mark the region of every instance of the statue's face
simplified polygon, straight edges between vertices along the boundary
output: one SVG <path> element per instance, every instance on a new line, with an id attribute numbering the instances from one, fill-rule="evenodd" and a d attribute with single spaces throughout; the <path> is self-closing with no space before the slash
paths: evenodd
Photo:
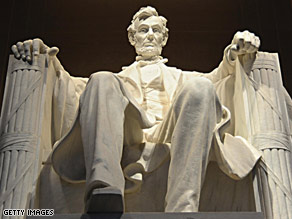
<path id="1" fill-rule="evenodd" d="M 142 21 L 137 25 L 136 30 L 137 30 L 135 34 L 135 44 L 134 44 L 136 51 L 136 53 L 144 58 L 149 59 L 150 59 L 161 54 L 163 45 L 164 38 L 162 32 L 163 26 L 162 22 L 160 18 L 155 16 L 152 16 Z"/>

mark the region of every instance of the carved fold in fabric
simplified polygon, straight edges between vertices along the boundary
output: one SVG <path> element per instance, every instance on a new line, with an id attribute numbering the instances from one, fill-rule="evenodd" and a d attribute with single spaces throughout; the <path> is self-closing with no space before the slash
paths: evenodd
<path id="1" fill-rule="evenodd" d="M 259 149 L 260 150 L 271 149 L 275 148 L 276 149 L 284 149 L 290 151 L 291 151 L 290 146 L 290 135 L 286 133 L 278 132 L 275 131 L 273 132 L 259 133 L 254 135 L 252 138 L 252 145 Z"/>
<path id="2" fill-rule="evenodd" d="M 61 136 L 68 131 L 68 130 L 72 125 L 72 117 L 74 117 L 73 111 L 76 112 L 77 108 L 79 95 L 84 87 L 86 82 L 69 76 L 65 71 L 61 69 L 58 74 L 58 79 L 55 86 L 54 95 L 55 106 L 60 106 L 59 109 L 54 108 L 53 113 L 55 117 L 55 121 L 62 124 L 59 126 L 60 132 L 59 136 Z M 155 146 L 149 146 L 147 150 L 143 151 L 144 153 L 140 160 L 132 164 L 136 167 L 132 166 L 130 170 L 126 168 L 124 170 L 125 175 L 130 177 L 129 180 L 136 180 L 138 185 L 143 179 L 143 174 L 151 172 L 157 168 L 163 163 L 163 159 L 159 160 L 159 162 L 154 162 L 152 167 L 148 161 L 150 157 L 155 155 L 153 148 L 160 148 Z M 259 145 L 264 145 L 260 149 L 267 151 L 271 149 L 271 152 L 274 153 L 274 149 L 266 146 L 263 142 L 267 140 L 272 142 L 271 145 L 276 145 L 276 148 L 279 148 L 283 151 L 290 153 L 288 150 L 289 149 L 288 138 L 289 134 L 284 133 L 289 133 L 287 129 L 287 132 L 275 132 L 271 136 L 269 132 L 265 133 L 259 133 L 254 135 L 254 146 Z M 263 100 L 267 100 L 267 97 L 271 98 L 265 103 L 269 106 L 275 108 L 274 113 L 279 117 L 284 115 L 282 111 L 274 107 L 278 106 L 273 102 L 275 100 L 270 97 L 268 92 L 272 92 L 268 88 L 263 88 L 257 89 L 263 85 L 256 81 L 258 85 L 251 86 L 253 90 L 260 90 L 266 92 L 263 96 L 260 92 L 259 94 Z M 189 72 L 187 73 L 175 68 L 171 68 L 176 74 L 165 80 L 172 80 L 171 77 L 178 81 L 182 83 L 190 77 L 197 76 L 202 76 L 201 74 L 193 72 Z M 282 178 L 282 176 L 277 176 L 276 180 L 272 180 L 274 184 L 278 184 L 283 192 L 290 197 L 289 189 Z M 224 146 L 223 150 L 227 150 L 228 153 L 230 153 L 229 148 L 225 146 L 230 144 L 233 140 L 229 141 L 234 137 L 227 135 L 226 135 L 224 139 L 224 133 L 217 132 L 221 135 L 218 139 L 223 142 L 221 146 Z M 19 138 L 14 141 L 26 144 L 25 142 L 33 141 L 33 137 L 23 136 L 26 140 Z M 9 136 L 3 137 L 1 141 L 5 143 L 5 148 L 9 148 L 10 143 Z M 272 171 L 265 171 L 272 176 L 276 171 L 273 166 L 269 163 L 269 167 Z M 226 82 L 231 79 L 234 75 L 228 75 L 227 77 L 221 80 L 221 82 Z M 236 130 L 237 135 L 247 136 L 245 131 L 241 132 L 241 130 Z M 134 65 L 127 68 L 126 71 L 136 71 L 135 68 L 138 67 Z M 237 119 L 244 114 L 239 114 L 243 111 L 238 110 L 236 113 L 237 121 L 241 121 Z M 291 107 L 291 102 L 289 102 L 289 98 L 285 98 L 286 104 Z M 234 136 L 237 141 L 244 142 L 244 140 Z M 165 159 L 167 159 L 168 151 L 164 151 Z M 134 78 L 130 79 L 132 84 L 135 82 L 135 75 Z M 184 74 L 184 78 L 176 78 L 182 74 Z M 279 72 L 279 70 L 276 71 L 276 67 L 274 65 L 273 70 L 275 72 Z M 61 113 L 56 116 L 57 110 Z M 225 100 L 230 98 L 227 94 Z M 229 175 L 230 172 L 222 170 Z M 280 93 L 283 91 L 280 88 L 278 91 Z M 168 81 L 164 85 L 169 86 Z M 65 108 L 65 106 L 71 106 L 71 108 Z M 58 118 L 64 118 L 64 120 L 58 120 Z M 241 123 L 238 127 L 244 127 Z M 250 81 L 244 80 L 251 85 Z M 174 96 L 174 93 L 171 93 L 170 96 Z M 33 148 L 27 148 L 27 150 L 31 150 Z M 220 93 L 220 89 L 216 90 Z M 133 191 L 139 187 L 135 187 Z M 270 65 L 265 66 L 272 66 L 272 64 L 268 64 Z M 80 87 L 75 83 L 80 84 Z M 243 93 L 243 90 L 238 90 Z M 161 65 L 165 65 L 162 62 Z M 74 88 L 75 84 L 77 86 Z M 233 109 L 232 107 L 229 109 Z M 249 141 L 252 139 L 251 137 Z M 228 128 L 227 131 L 228 134 Z"/>
<path id="3" fill-rule="evenodd" d="M 193 77 L 205 77 L 210 78 L 210 75 L 203 74 L 195 72 L 185 72 L 175 68 L 166 66 L 162 63 L 159 64 L 163 77 L 165 90 L 167 90 L 170 101 L 172 100 L 176 90 L 178 86 L 187 81 Z M 144 99 L 139 72 L 139 67 L 138 62 L 134 62 L 133 64 L 126 68 L 120 73 L 117 76 L 122 79 L 129 93 L 134 94 L 135 100 L 142 105 Z M 247 165 L 242 165 L 238 173 L 236 170 L 235 171 L 236 167 L 235 163 L 231 168 L 229 164 L 225 168 L 229 170 L 224 172 L 228 175 L 233 178 L 240 178 L 246 176 L 251 170 L 254 166 L 259 156 L 257 153 L 254 157 L 249 155 L 254 151 L 250 150 L 250 145 L 247 146 L 243 144 L 247 143 L 236 138 L 236 141 L 240 141 L 241 145 L 244 149 L 238 154 L 242 155 L 242 151 L 248 150 L 248 155 L 246 159 L 250 159 L 253 157 L 252 161 L 245 162 Z M 155 153 L 151 153 L 145 152 L 152 159 L 143 160 L 142 158 L 138 163 L 138 167 L 136 164 L 132 169 L 128 169 L 124 172 L 129 173 L 126 178 L 132 178 L 133 182 L 137 182 L 139 184 L 142 177 L 143 172 L 152 171 L 156 169 L 161 165 L 162 161 L 158 162 L 153 162 L 156 164 L 149 169 L 149 163 L 153 160 L 157 159 Z M 231 162 L 236 162 L 232 152 L 231 154 L 233 157 L 231 158 L 229 153 L 224 152 L 224 153 L 219 152 L 218 157 L 225 156 L 223 160 L 234 160 Z M 230 75 L 219 71 L 225 71 L 229 67 L 223 65 L 213 72 L 213 73 L 218 75 L 223 74 Z M 162 143 L 160 142 L 156 142 L 152 137 L 152 132 L 147 134 L 147 139 L 154 143 Z M 224 141 L 220 143 L 224 148 L 225 151 L 228 151 L 228 145 L 226 148 L 226 144 Z M 159 157 L 168 157 L 168 152 L 164 150 L 164 155 Z M 150 148 L 153 146 L 150 142 L 149 146 Z M 57 92 L 54 97 L 58 98 Z M 141 172 L 136 172 L 133 170 L 138 170 Z M 151 149 L 147 148 L 151 151 L 153 151 L 153 148 Z M 223 162 L 222 165 L 228 164 Z M 241 159 L 245 159 L 243 155 Z M 238 163 L 237 161 L 237 166 L 240 166 Z M 65 180 L 68 177 L 64 177 Z M 219 147 L 220 151 L 222 148 Z M 81 180 L 80 176 L 78 179 Z M 59 171 L 58 173 L 62 175 Z"/>
<path id="4" fill-rule="evenodd" d="M 20 150 L 27 151 L 33 153 L 34 153 L 35 149 L 35 145 L 37 142 L 37 136 L 32 133 L 5 133 L 7 134 L 3 134 L 0 138 L 0 152 L 2 152 L 10 150 Z"/>

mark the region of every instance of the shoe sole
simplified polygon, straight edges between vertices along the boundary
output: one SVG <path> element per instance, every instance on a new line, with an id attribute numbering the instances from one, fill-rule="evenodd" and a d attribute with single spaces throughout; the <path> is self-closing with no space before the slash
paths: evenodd
<path id="1" fill-rule="evenodd" d="M 117 189 L 111 188 L 104 188 L 100 189 L 94 189 L 92 193 L 86 203 L 85 212 L 88 213 L 123 213 L 124 211 L 123 197 L 121 192 Z"/>

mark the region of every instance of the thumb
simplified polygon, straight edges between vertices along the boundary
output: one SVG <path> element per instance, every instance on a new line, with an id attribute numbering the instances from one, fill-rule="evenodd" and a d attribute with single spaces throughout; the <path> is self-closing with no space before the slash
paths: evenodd
<path id="1" fill-rule="evenodd" d="M 238 55 L 240 53 L 240 49 L 238 44 L 233 44 L 230 48 L 231 52 L 233 52 L 233 53 Z"/>
<path id="2" fill-rule="evenodd" d="M 59 50 L 59 48 L 55 47 L 50 47 L 52 48 L 48 48 L 47 53 L 51 56 L 56 56 L 58 54 Z"/>
<path id="3" fill-rule="evenodd" d="M 235 44 L 231 45 L 229 52 L 229 56 L 227 57 L 229 57 L 231 61 L 233 61 L 238 57 L 236 56 L 240 55 L 240 51 L 239 46 L 238 44 Z"/>

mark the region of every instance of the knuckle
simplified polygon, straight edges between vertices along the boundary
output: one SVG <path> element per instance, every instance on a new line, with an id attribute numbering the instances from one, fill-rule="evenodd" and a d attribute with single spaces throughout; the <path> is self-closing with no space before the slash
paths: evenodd
<path id="1" fill-rule="evenodd" d="M 242 44 L 243 42 L 244 44 L 244 38 L 240 38 L 239 37 L 238 42 Z"/>
<path id="2" fill-rule="evenodd" d="M 33 42 L 38 44 L 42 44 L 44 42 L 39 38 L 35 38 L 33 41 Z"/>
<path id="3" fill-rule="evenodd" d="M 17 49 L 16 45 L 12 45 L 11 48 L 12 51 L 15 51 Z"/>
<path id="4" fill-rule="evenodd" d="M 27 40 L 23 42 L 24 45 L 28 45 L 31 44 L 32 41 L 31 40 Z"/>
<path id="5" fill-rule="evenodd" d="M 17 42 L 16 46 L 19 48 L 22 47 L 23 43 L 21 42 Z"/>
<path id="6" fill-rule="evenodd" d="M 241 35 L 243 33 L 241 31 L 237 31 L 235 35 Z"/>

